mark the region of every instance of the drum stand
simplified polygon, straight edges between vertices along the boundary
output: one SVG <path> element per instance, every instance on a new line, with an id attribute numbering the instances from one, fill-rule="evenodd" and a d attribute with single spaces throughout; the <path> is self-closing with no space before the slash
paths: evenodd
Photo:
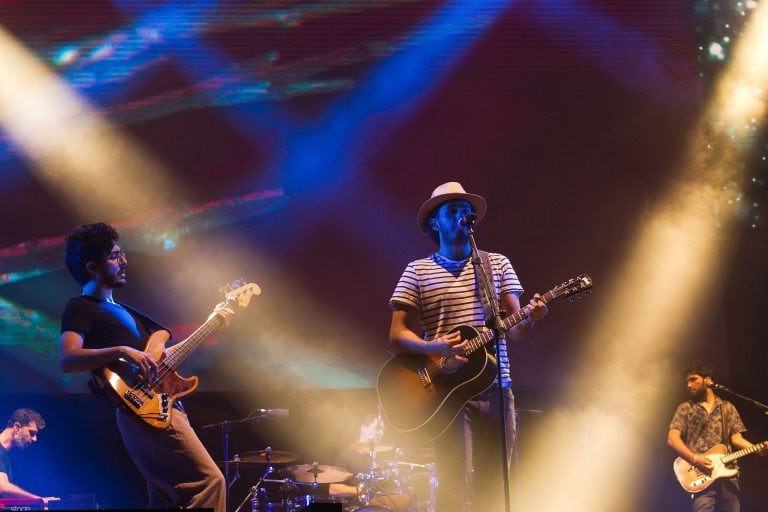
<path id="1" fill-rule="evenodd" d="M 373 439 L 369 443 L 368 457 L 369 461 L 369 471 L 356 475 L 360 483 L 359 488 L 358 499 L 362 507 L 367 507 L 371 505 L 376 487 L 376 483 L 387 478 L 392 478 L 396 491 L 401 495 L 412 495 L 412 489 L 404 488 L 400 467 L 415 469 L 426 469 L 428 473 L 429 498 L 425 502 L 420 502 L 416 505 L 419 512 L 436 512 L 437 492 L 438 482 L 436 466 L 434 463 L 421 464 L 402 461 L 390 462 L 394 467 L 393 474 L 385 476 L 381 474 L 376 463 L 376 452 Z M 427 506 L 422 508 L 423 503 Z"/>
<path id="2" fill-rule="evenodd" d="M 376 439 L 372 438 L 369 441 L 368 453 L 369 465 L 368 471 L 357 475 L 361 483 L 358 495 L 359 499 L 365 507 L 366 506 L 370 505 L 374 484 L 378 479 L 376 459 L 375 440 Z"/>
<path id="3" fill-rule="evenodd" d="M 262 478 L 259 479 L 256 485 L 252 486 L 249 492 L 234 512 L 240 512 L 241 508 L 250 500 L 251 506 L 251 512 L 262 512 L 261 502 L 264 501 L 266 504 L 266 498 L 267 498 L 265 490 L 262 486 L 264 484 L 279 484 L 288 487 L 295 487 L 294 483 L 290 478 L 278 479 L 273 479 L 267 478 L 272 471 L 273 471 L 270 466 Z"/>

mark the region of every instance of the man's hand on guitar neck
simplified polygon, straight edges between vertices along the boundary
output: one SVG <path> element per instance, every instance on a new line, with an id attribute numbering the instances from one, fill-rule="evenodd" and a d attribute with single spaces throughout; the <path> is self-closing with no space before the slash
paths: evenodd
<path id="1" fill-rule="evenodd" d="M 228 307 L 226 301 L 221 303 L 217 304 L 213 311 L 209 317 L 208 320 L 212 319 L 213 317 L 217 317 L 221 320 L 225 327 L 229 326 L 230 318 L 234 315 L 234 311 Z"/>
<path id="2" fill-rule="evenodd" d="M 541 297 L 540 293 L 536 293 L 527 305 L 523 308 L 527 310 L 527 318 L 533 321 L 538 321 L 548 314 L 548 307 Z"/>

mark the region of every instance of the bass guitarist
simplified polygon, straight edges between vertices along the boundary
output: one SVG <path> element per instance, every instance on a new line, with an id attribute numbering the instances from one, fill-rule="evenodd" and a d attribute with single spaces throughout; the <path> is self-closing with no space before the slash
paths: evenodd
<path id="1" fill-rule="evenodd" d="M 484 310 L 478 292 L 471 252 L 467 220 L 472 214 L 475 224 L 482 219 L 487 207 L 485 199 L 479 195 L 467 193 L 458 181 L 439 185 L 418 211 L 417 222 L 420 229 L 436 243 L 438 250 L 428 257 L 408 263 L 389 302 L 393 311 L 389 339 L 392 346 L 398 351 L 447 357 L 466 362 L 462 355 L 469 347 L 458 332 L 449 334 L 450 330 L 463 324 L 482 329 L 484 323 Z M 503 377 L 502 390 L 495 385 L 468 401 L 450 425 L 435 441 L 438 481 L 437 512 L 502 510 L 504 502 L 500 446 L 500 414 L 506 415 L 507 459 L 509 465 L 516 429 L 514 406 L 505 339 L 501 339 L 499 360 Z M 488 253 L 492 283 L 502 309 L 509 315 L 520 309 L 519 297 L 523 289 L 508 258 L 500 254 Z M 512 327 L 506 334 L 507 339 L 520 340 L 547 312 L 547 305 L 536 295 L 527 306 L 527 318 Z M 497 393 L 504 394 L 505 411 L 499 411 Z"/>
<path id="2" fill-rule="evenodd" d="M 714 468 L 713 461 L 704 454 L 717 452 L 718 445 L 730 453 L 732 446 L 740 450 L 755 446 L 741 435 L 746 429 L 735 406 L 730 402 L 722 399 L 713 392 L 712 386 L 714 369 L 711 364 L 704 362 L 694 362 L 685 368 L 683 372 L 688 392 L 691 398 L 677 407 L 668 431 L 668 444 L 684 459 L 694 466 L 691 470 L 695 473 L 697 468 L 702 475 L 711 474 Z M 738 477 L 716 479 L 702 491 L 693 495 L 691 510 L 695 512 L 738 512 L 740 509 Z M 760 454 L 765 455 L 767 450 L 763 449 Z"/>
<path id="3" fill-rule="evenodd" d="M 59 365 L 64 372 L 94 371 L 120 359 L 134 364 L 146 381 L 158 374 L 159 366 L 155 357 L 144 351 L 151 333 L 164 328 L 148 317 L 114 299 L 113 291 L 126 285 L 127 257 L 118 244 L 119 234 L 107 223 L 85 224 L 73 230 L 66 239 L 65 263 L 68 270 L 82 288 L 82 295 L 68 300 L 63 314 L 59 350 Z M 180 403 L 176 401 L 168 428 L 154 428 L 121 407 L 116 407 L 116 420 L 124 443 L 130 455 L 147 482 L 150 509 L 180 508 L 209 508 L 219 512 L 225 512 L 226 491 L 224 477 L 190 425 Z M 220 303 L 213 312 L 226 324 L 233 311 Z"/>

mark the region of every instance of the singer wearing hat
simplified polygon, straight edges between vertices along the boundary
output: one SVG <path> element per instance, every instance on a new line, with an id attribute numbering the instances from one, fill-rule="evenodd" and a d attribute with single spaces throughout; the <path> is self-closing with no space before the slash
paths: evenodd
<path id="1" fill-rule="evenodd" d="M 485 326 L 486 310 L 480 298 L 475 266 L 471 260 L 470 229 L 484 218 L 487 208 L 486 200 L 479 195 L 467 193 L 459 182 L 447 182 L 437 187 L 419 210 L 417 216 L 417 227 L 435 243 L 437 250 L 427 257 L 410 262 L 400 277 L 389 303 L 392 310 L 389 342 L 397 351 L 443 357 L 461 363 L 467 360 L 462 354 L 468 349 L 468 343 L 459 332 L 448 333 L 457 326 L 468 325 L 480 330 Z M 527 316 L 508 330 L 500 339 L 497 360 L 501 370 L 502 386 L 495 384 L 469 400 L 443 432 L 434 440 L 439 483 L 437 499 L 437 512 L 503 510 L 505 485 L 502 479 L 502 459 L 500 445 L 503 413 L 508 452 L 506 462 L 508 467 L 517 431 L 506 341 L 522 339 L 549 310 L 540 297 L 536 294 L 525 307 Z M 490 282 L 501 309 L 507 316 L 520 310 L 520 298 L 523 288 L 508 258 L 501 254 L 488 252 L 484 265 L 490 268 Z M 499 393 L 503 396 L 504 407 L 500 407 Z"/>

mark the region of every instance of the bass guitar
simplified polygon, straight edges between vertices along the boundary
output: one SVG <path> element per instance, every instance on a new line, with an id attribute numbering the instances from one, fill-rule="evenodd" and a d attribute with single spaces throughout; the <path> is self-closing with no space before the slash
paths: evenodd
<path id="1" fill-rule="evenodd" d="M 485 345 L 494 340 L 493 332 L 487 329 L 480 332 L 467 324 L 454 328 L 450 332 L 460 332 L 462 341 L 469 340 L 469 347 L 462 355 L 469 360 L 463 363 L 451 358 L 409 353 L 399 353 L 387 361 L 379 371 L 377 382 L 378 398 L 385 416 L 393 427 L 407 438 L 421 443 L 433 440 L 445 431 L 468 400 L 490 387 L 496 377 L 496 358 L 486 350 Z M 556 287 L 541 296 L 545 304 L 559 297 L 573 297 L 591 290 L 593 281 L 588 275 L 582 274 Z M 503 319 L 503 328 L 505 332 L 528 316 L 523 308 Z"/>
<path id="2" fill-rule="evenodd" d="M 718 444 L 703 454 L 697 454 L 698 457 L 705 457 L 713 463 L 713 468 L 708 472 L 690 463 L 681 457 L 677 457 L 673 464 L 673 470 L 678 481 L 685 491 L 697 493 L 706 489 L 719 478 L 729 478 L 738 475 L 738 468 L 728 466 L 729 464 L 742 457 L 756 452 L 768 447 L 768 441 L 731 453 L 727 453 L 727 447 L 723 444 Z"/>
<path id="3" fill-rule="evenodd" d="M 137 365 L 123 358 L 92 372 L 94 384 L 122 409 L 134 414 L 149 425 L 156 428 L 165 428 L 170 425 L 174 402 L 184 396 L 191 394 L 200 384 L 197 376 L 183 377 L 176 371 L 186 359 L 223 321 L 218 315 L 211 315 L 208 320 L 199 327 L 186 339 L 166 349 L 165 345 L 172 335 L 165 329 L 152 332 L 144 350 L 158 361 L 158 371 L 148 380 L 143 377 Z M 259 295 L 261 291 L 258 285 L 239 281 L 225 295 L 225 301 L 228 306 L 246 307 L 253 296 Z"/>

